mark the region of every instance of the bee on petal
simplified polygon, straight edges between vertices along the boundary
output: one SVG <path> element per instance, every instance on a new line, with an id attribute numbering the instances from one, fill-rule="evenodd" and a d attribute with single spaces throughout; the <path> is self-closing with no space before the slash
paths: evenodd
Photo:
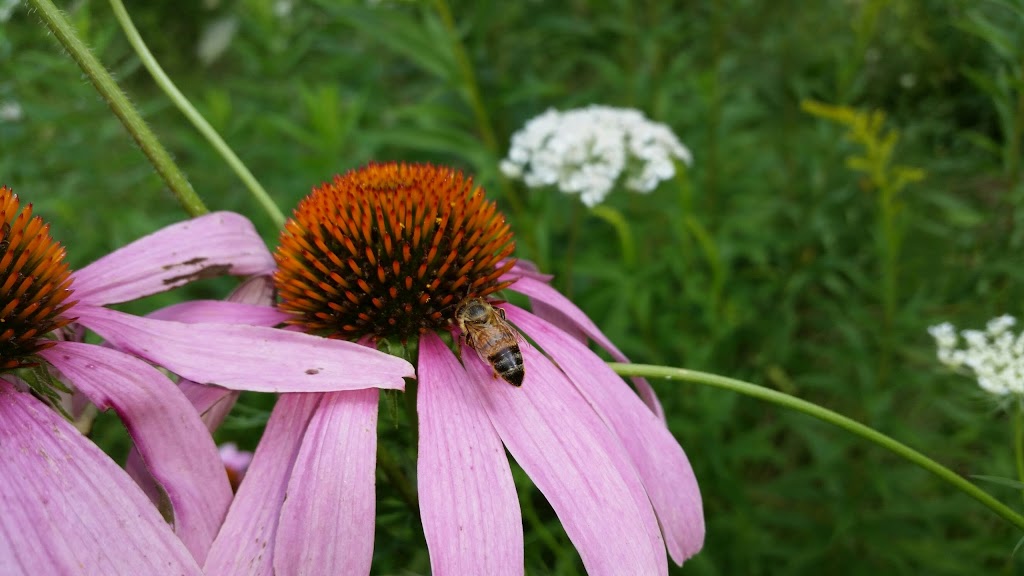
<path id="1" fill-rule="evenodd" d="M 499 376 L 507 382 L 517 387 L 522 385 L 525 374 L 524 361 L 518 342 L 519 336 L 515 329 L 505 320 L 504 310 L 494 307 L 483 298 L 465 298 L 457 305 L 454 317 L 466 345 L 475 350 L 480 357 L 492 367 L 495 377 Z"/>

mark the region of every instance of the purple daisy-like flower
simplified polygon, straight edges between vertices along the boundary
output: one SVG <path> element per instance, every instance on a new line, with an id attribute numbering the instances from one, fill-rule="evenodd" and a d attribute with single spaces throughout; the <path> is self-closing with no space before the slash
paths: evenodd
<path id="1" fill-rule="evenodd" d="M 639 381 L 640 398 L 585 345 L 590 338 L 621 355 L 580 310 L 546 284 L 541 275 L 510 259 L 513 238 L 503 216 L 472 182 L 457 171 L 425 165 L 371 164 L 315 189 L 298 207 L 283 231 L 275 282 L 290 323 L 307 332 L 367 343 L 384 339 L 417 345 L 418 481 L 420 508 L 433 574 L 524 574 L 524 537 L 520 510 L 506 449 L 550 502 L 590 574 L 667 574 L 667 551 L 678 564 L 697 552 L 703 544 L 704 524 L 700 491 L 686 456 L 665 425 L 656 399 L 646 382 Z M 373 550 L 377 393 L 374 389 L 317 394 L 288 394 L 280 398 L 204 568 L 208 574 L 310 574 L 329 566 L 332 573 L 369 574 Z M 483 358 L 466 343 L 482 348 L 486 341 L 457 334 L 455 312 L 468 299 L 480 299 L 535 344 L 516 338 L 525 373 L 519 388 L 498 377 L 494 357 Z M 525 294 L 534 302 L 535 313 L 485 299 L 503 288 Z"/>
<path id="2" fill-rule="evenodd" d="M 139 356 L 194 380 L 231 388 L 271 391 L 333 391 L 373 387 L 400 388 L 413 371 L 408 362 L 352 344 L 271 328 L 213 323 L 186 323 L 136 317 L 102 307 L 165 290 L 211 274 L 260 274 L 274 264 L 250 222 L 235 214 L 219 213 L 174 225 L 129 245 L 72 274 L 64 261 L 64 249 L 51 239 L 46 223 L 21 208 L 17 196 L 2 186 L 0 196 L 0 369 L 0 473 L 9 486 L 0 497 L 0 573 L 197 574 L 228 510 L 232 494 L 218 451 L 194 407 L 174 382 Z M 163 518 L 125 472 L 32 394 L 12 370 L 46 364 L 100 409 L 113 408 L 127 427 L 142 460 L 160 489 Z M 79 342 L 45 337 L 69 329 L 74 322 L 99 334 L 122 350 Z"/>

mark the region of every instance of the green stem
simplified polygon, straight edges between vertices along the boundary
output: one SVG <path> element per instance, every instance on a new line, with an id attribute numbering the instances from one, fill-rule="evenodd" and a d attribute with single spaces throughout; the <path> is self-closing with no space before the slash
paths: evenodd
<path id="1" fill-rule="evenodd" d="M 481 96 L 472 65 L 461 41 L 449 6 L 446 0 L 434 0 L 434 6 L 453 42 L 453 47 L 460 73 L 465 83 L 464 87 L 467 99 L 471 107 L 485 144 L 491 151 L 497 151 L 498 143 L 492 126 Z"/>
<path id="2" fill-rule="evenodd" d="M 159 86 L 191 123 L 216 150 L 224 160 L 235 172 L 278 227 L 284 226 L 285 217 L 280 209 L 244 164 L 215 130 L 191 104 L 188 100 L 178 89 L 160 66 L 144 42 L 131 20 L 121 0 L 109 0 L 111 6 L 117 19 L 139 58 Z"/>
<path id="3" fill-rule="evenodd" d="M 1024 484 L 1024 406 L 1018 406 L 1014 419 L 1014 440 L 1016 467 L 1019 480 Z M 1024 497 L 1024 490 L 1022 490 L 1022 497 Z"/>
<path id="4" fill-rule="evenodd" d="M 400 496 L 406 503 L 412 511 L 418 513 L 418 500 L 416 491 L 395 458 L 385 446 L 380 442 L 378 442 L 377 451 L 377 464 L 388 480 L 397 490 Z"/>
<path id="5" fill-rule="evenodd" d="M 574 259 L 580 231 L 582 216 L 582 203 L 574 201 L 571 212 L 568 235 L 564 260 L 564 269 L 566 272 L 561 276 L 562 284 L 562 293 L 567 297 L 571 298 L 572 292 Z"/>
<path id="6" fill-rule="evenodd" d="M 471 108 L 482 139 L 485 145 L 495 158 L 500 158 L 501 154 L 498 141 L 483 100 L 473 67 L 455 24 L 451 9 L 446 0 L 434 0 L 433 5 L 452 41 L 452 46 L 461 78 L 463 82 L 462 88 L 467 101 Z M 499 182 L 503 195 L 507 199 L 516 215 L 523 215 L 525 211 L 525 206 L 508 179 L 499 173 Z"/>
<path id="7" fill-rule="evenodd" d="M 634 267 L 636 252 L 632 233 L 629 224 L 619 211 L 605 205 L 598 205 L 591 208 L 592 214 L 603 220 L 612 226 L 616 231 L 620 244 L 624 265 L 628 271 L 632 271 Z"/>
<path id="8" fill-rule="evenodd" d="M 76 62 L 136 142 L 187 213 L 192 216 L 204 215 L 208 210 L 185 176 L 116 83 L 107 71 L 78 36 L 74 29 L 50 0 L 29 0 L 29 4 L 36 9 L 41 19 L 61 45 Z"/>
<path id="9" fill-rule="evenodd" d="M 893 338 L 894 321 L 898 299 L 897 265 L 899 261 L 900 239 L 896 221 L 896 203 L 895 196 L 897 192 L 890 184 L 887 175 L 878 175 L 879 212 L 881 233 L 879 249 L 879 257 L 881 261 L 883 322 L 880 343 L 879 375 L 875 386 L 883 387 L 887 381 L 892 359 L 894 345 Z"/>
<path id="10" fill-rule="evenodd" d="M 554 555 L 559 555 L 564 547 L 550 530 L 541 518 L 534 504 L 532 494 L 524 494 L 520 499 L 522 513 L 525 520 L 530 526 L 530 534 L 536 536 Z"/>
<path id="11" fill-rule="evenodd" d="M 712 374 L 684 369 L 650 365 L 609 363 L 610 367 L 619 375 L 680 380 L 721 388 L 749 396 L 807 414 L 868 440 L 927 470 L 986 506 L 998 515 L 1018 528 L 1024 530 L 1024 516 L 1020 515 L 953 471 L 919 452 L 865 425 L 823 407 L 787 394 L 738 380 Z"/>

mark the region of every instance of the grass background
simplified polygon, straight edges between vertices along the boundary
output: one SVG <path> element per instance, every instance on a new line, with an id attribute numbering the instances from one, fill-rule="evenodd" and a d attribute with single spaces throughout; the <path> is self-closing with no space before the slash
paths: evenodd
<path id="1" fill-rule="evenodd" d="M 946 320 L 972 328 L 1001 313 L 1020 315 L 1022 223 L 1021 140 L 1024 125 L 1024 5 L 1020 0 L 695 2 L 627 1 L 395 3 L 229 1 L 135 2 L 127 3 L 140 31 L 169 73 L 287 211 L 314 185 L 371 160 L 424 160 L 454 165 L 473 173 L 506 211 L 519 237 L 519 256 L 537 261 L 634 361 L 689 367 L 744 379 L 805 397 L 869 424 L 931 455 L 960 473 L 1014 477 L 1012 412 L 936 364 L 927 326 Z M 708 534 L 704 552 L 672 574 L 1022 574 L 1024 563 L 1011 555 L 1020 534 L 978 504 L 896 457 L 817 421 L 729 393 L 688 384 L 656 382 L 674 434 L 686 448 L 702 486 Z M 120 125 L 32 13 L 19 6 L 0 27 L 0 102 L 19 102 L 22 118 L 0 122 L 0 178 L 50 222 L 75 267 L 184 216 Z M 496 168 L 513 131 L 549 107 L 565 109 L 592 103 L 636 108 L 671 127 L 694 152 L 695 164 L 686 175 L 645 196 L 618 191 L 606 201 L 623 215 L 637 246 L 633 260 L 624 257 L 614 229 L 567 197 L 550 190 L 530 191 L 501 179 Z M 155 87 L 130 50 L 105 1 L 64 2 L 75 26 L 133 98 L 211 208 L 235 210 L 251 217 L 272 246 L 277 232 L 240 183 Z M 896 210 L 900 245 L 880 243 L 878 189 L 845 162 L 858 146 L 843 140 L 844 128 L 802 111 L 804 99 L 887 112 L 887 126 L 900 131 L 894 161 L 925 170 L 927 178 L 902 190 Z M 426 574 L 430 569 L 418 521 L 384 479 L 380 480 L 374 574 Z M 526 513 L 527 569 L 531 575 L 583 573 L 578 557 L 542 498 L 518 473 Z M 270 398 L 251 396 L 223 436 L 253 447 Z M 406 471 L 416 470 L 401 412 L 384 407 L 381 419 Z M 136 312 L 186 297 L 221 297 L 232 283 L 221 279 L 128 306 Z M 124 433 L 110 417 L 99 420 L 93 437 L 115 455 L 124 450 Z M 213 60 L 196 54 L 217 25 L 234 28 L 223 51 Z M 895 250 L 893 310 L 885 310 L 884 250 Z M 1020 493 L 988 483 L 994 495 L 1020 509 Z"/>

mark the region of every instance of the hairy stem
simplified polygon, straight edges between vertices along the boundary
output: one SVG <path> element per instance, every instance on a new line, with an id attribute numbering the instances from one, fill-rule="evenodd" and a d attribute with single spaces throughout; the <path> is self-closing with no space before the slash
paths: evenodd
<path id="1" fill-rule="evenodd" d="M 29 4 L 34 7 L 44 23 L 61 45 L 75 61 L 133 138 L 177 199 L 185 212 L 192 216 L 202 215 L 209 211 L 200 198 L 195 192 L 182 172 L 119 87 L 108 72 L 78 36 L 74 29 L 56 6 L 49 0 L 28 0 Z"/>
<path id="2" fill-rule="evenodd" d="M 166 74 L 147 47 L 130 18 L 121 0 L 109 0 L 111 7 L 127 38 L 141 61 L 158 85 L 200 133 L 214 148 L 244 183 L 252 195 L 263 208 L 278 227 L 284 226 L 285 218 L 284 214 L 249 170 L 216 131 L 191 104 Z"/>

